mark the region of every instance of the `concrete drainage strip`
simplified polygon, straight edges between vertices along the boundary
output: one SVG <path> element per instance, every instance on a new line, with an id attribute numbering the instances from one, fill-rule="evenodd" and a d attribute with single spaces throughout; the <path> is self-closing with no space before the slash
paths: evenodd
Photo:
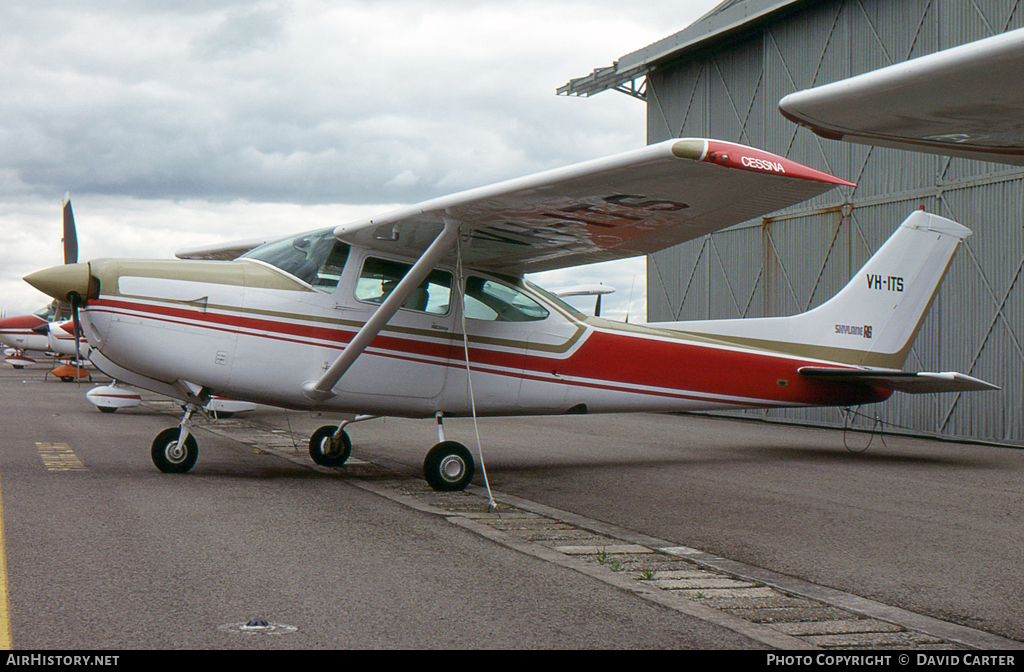
<path id="1" fill-rule="evenodd" d="M 403 465 L 384 465 L 351 458 L 344 467 L 335 469 L 313 465 L 305 451 L 305 439 L 280 430 L 265 430 L 240 419 L 199 422 L 206 431 L 252 446 L 257 452 L 273 454 L 324 473 L 345 473 L 350 484 L 422 512 L 445 517 L 447 521 L 510 548 L 581 573 L 671 609 L 724 627 L 767 645 L 784 650 L 833 649 L 873 649 L 918 650 L 1003 649 L 1024 650 L 1024 643 L 940 620 L 689 548 L 495 491 L 498 510 L 488 511 L 486 493 L 474 485 L 459 493 L 437 493 Z"/>

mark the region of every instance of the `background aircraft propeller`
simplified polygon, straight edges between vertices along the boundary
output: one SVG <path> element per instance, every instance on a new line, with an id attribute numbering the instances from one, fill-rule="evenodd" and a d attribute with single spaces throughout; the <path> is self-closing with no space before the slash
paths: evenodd
<path id="1" fill-rule="evenodd" d="M 72 207 L 69 193 L 66 193 L 63 208 L 63 236 L 62 240 L 64 249 L 64 264 L 78 263 L 78 243 Z"/>
<path id="2" fill-rule="evenodd" d="M 63 208 L 63 235 L 62 240 L 64 251 L 64 264 L 77 264 L 78 256 L 78 242 L 72 207 L 69 193 L 66 193 Z M 64 301 L 55 301 L 56 309 L 53 319 L 58 320 L 71 313 L 72 318 L 77 320 L 75 308 Z M 76 333 L 76 339 L 78 338 L 77 331 L 78 327 L 76 321 L 75 325 Z"/>

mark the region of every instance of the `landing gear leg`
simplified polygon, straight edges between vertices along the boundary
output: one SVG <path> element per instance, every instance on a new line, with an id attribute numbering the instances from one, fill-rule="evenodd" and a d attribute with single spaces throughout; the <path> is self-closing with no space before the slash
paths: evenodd
<path id="1" fill-rule="evenodd" d="M 164 473 L 186 473 L 193 467 L 198 457 L 198 444 L 190 432 L 191 422 L 191 417 L 196 408 L 193 404 L 187 404 L 184 416 L 181 421 L 179 427 L 166 429 L 157 436 L 152 445 L 151 456 L 155 465 Z"/>

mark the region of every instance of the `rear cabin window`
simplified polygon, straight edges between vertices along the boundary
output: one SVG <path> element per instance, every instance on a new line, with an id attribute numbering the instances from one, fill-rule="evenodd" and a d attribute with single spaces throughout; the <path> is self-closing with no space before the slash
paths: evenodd
<path id="1" fill-rule="evenodd" d="M 545 308 L 524 293 L 510 286 L 491 280 L 471 276 L 466 280 L 465 303 L 465 313 L 467 318 L 481 320 L 516 322 L 537 321 L 546 319 L 549 313 Z"/>
<path id="2" fill-rule="evenodd" d="M 259 260 L 274 266 L 321 290 L 332 291 L 336 289 L 349 254 L 349 246 L 337 240 L 333 234 L 333 228 L 300 235 L 294 238 L 273 242 L 253 249 L 240 257 Z"/>
<path id="3" fill-rule="evenodd" d="M 374 303 L 383 303 L 410 269 L 411 265 L 391 260 L 369 257 L 365 261 L 356 286 L 355 295 L 358 300 Z M 453 276 L 447 272 L 434 270 L 427 277 L 412 293 L 403 305 L 403 308 L 438 315 L 443 315 L 449 312 Z"/>

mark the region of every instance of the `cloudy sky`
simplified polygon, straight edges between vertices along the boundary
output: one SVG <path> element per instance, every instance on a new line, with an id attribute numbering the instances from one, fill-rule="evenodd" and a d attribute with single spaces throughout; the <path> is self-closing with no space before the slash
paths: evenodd
<path id="1" fill-rule="evenodd" d="M 48 299 L 24 283 L 21 276 L 62 261 L 60 212 L 64 193 L 70 191 L 78 229 L 81 261 L 99 257 L 171 257 L 177 248 L 266 235 L 275 236 L 339 224 L 441 195 L 639 147 L 645 143 L 644 104 L 611 91 L 588 99 L 555 96 L 557 86 L 682 29 L 717 4 L 719 0 L 472 1 L 97 0 L 89 1 L 3 0 L 0 11 L 0 308 L 9 316 L 41 308 Z M 540 276 L 545 287 L 601 281 L 619 289 L 603 303 L 607 317 L 645 318 L 645 264 L 641 259 Z"/>

